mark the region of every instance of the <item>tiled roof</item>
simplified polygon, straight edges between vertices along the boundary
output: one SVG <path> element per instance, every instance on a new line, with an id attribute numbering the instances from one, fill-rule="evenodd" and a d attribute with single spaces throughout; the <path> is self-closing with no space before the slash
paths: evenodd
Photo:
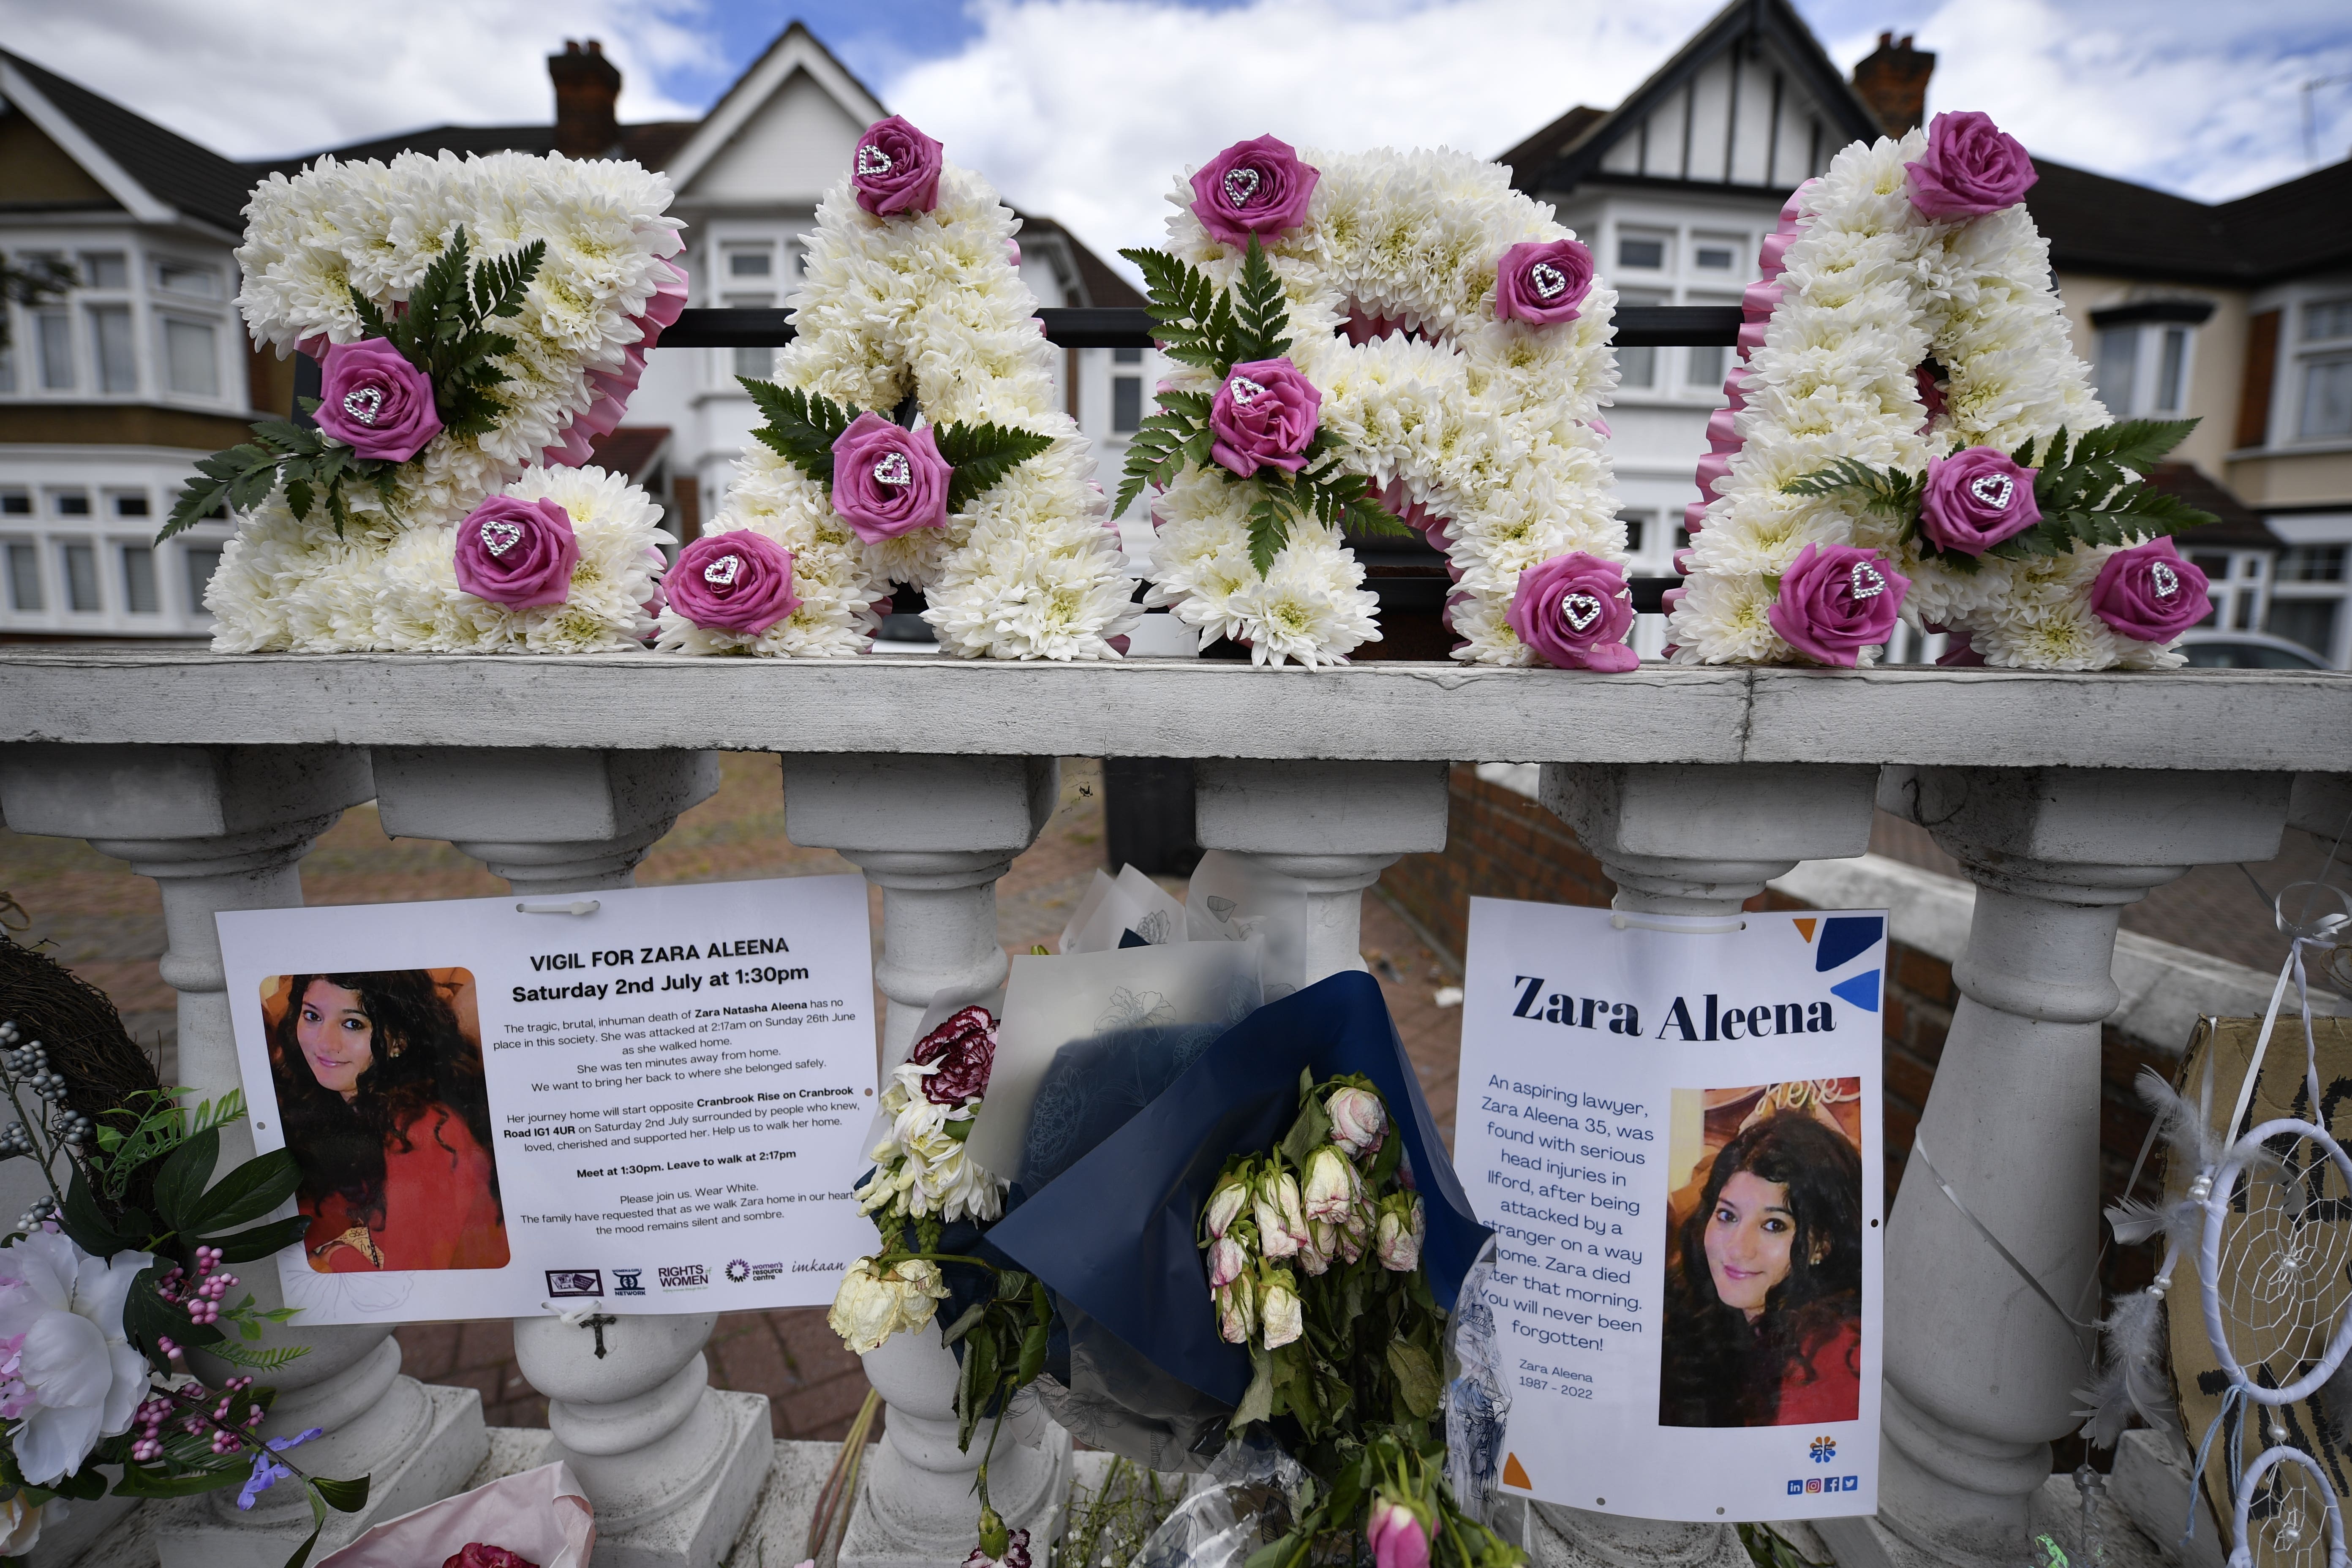
<path id="1" fill-rule="evenodd" d="M 1103 258 L 1056 220 L 1035 215 L 1021 214 L 1024 233 L 1059 235 L 1069 246 L 1089 306 L 1139 308 L 1146 304 L 1145 299 Z"/>
<path id="2" fill-rule="evenodd" d="M 2189 463 L 2159 463 L 2147 475 L 2149 484 L 2190 505 L 2215 515 L 2221 521 L 2200 528 L 2185 531 L 2175 536 L 2177 546 L 2184 552 L 2199 547 L 2281 548 L 2283 543 L 2258 514 L 2244 505 L 2232 492 Z"/>
<path id="3" fill-rule="evenodd" d="M 622 426 L 597 438 L 592 446 L 590 462 L 607 470 L 622 473 L 634 481 L 642 481 L 672 435 L 670 426 Z"/>
<path id="4" fill-rule="evenodd" d="M 403 152 L 452 153 L 460 156 L 511 151 L 543 156 L 554 149 L 554 128 L 551 122 L 495 126 L 441 125 L 290 157 L 258 162 L 247 166 L 256 177 L 274 171 L 291 174 L 319 156 L 330 154 L 346 160 L 387 160 Z M 650 168 L 660 169 L 685 143 L 701 122 L 691 120 L 646 122 L 619 127 L 622 154 Z"/>
<path id="5" fill-rule="evenodd" d="M 57 75 L 18 55 L 0 49 L 0 56 L 156 200 L 234 234 L 244 228 L 243 212 L 252 179 L 241 165 L 149 120 L 123 105 Z"/>
<path id="6" fill-rule="evenodd" d="M 2034 160 L 2039 179 L 2025 199 L 2029 212 L 2050 244 L 2056 268 L 2161 279 L 2246 286 L 2352 262 L 2352 162 L 2340 163 L 2227 204 L 2210 205 L 2042 159 Z"/>

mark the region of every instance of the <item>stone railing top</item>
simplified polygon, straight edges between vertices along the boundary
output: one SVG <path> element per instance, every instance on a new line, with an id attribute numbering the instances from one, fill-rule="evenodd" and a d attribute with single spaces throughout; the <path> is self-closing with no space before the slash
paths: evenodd
<path id="1" fill-rule="evenodd" d="M 336 744 L 1546 762 L 1800 762 L 2352 772 L 2352 674 L 2215 669 L 2079 675 L 1905 667 L 1861 671 L 1646 666 L 1624 676 L 1381 661 L 1315 671 L 1176 658 L 1079 665 L 1013 664 L 904 656 L 785 661 L 646 656 L 226 656 L 183 649 L 20 646 L 0 651 L 0 743 Z"/>

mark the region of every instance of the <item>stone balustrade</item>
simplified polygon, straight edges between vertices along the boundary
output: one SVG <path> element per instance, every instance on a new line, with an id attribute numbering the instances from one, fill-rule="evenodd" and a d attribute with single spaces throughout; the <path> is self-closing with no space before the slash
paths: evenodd
<path id="1" fill-rule="evenodd" d="M 237 1080 L 213 913 L 300 903 L 299 857 L 343 808 L 375 797 L 390 832 L 444 839 L 533 893 L 627 885 L 637 859 L 712 783 L 717 750 L 782 752 L 793 840 L 839 848 L 882 890 L 880 1062 L 903 1055 L 920 1011 L 943 988 L 983 994 L 1002 980 L 993 884 L 1044 823 L 1058 755 L 1196 758 L 1201 838 L 1297 880 L 1310 913 L 1307 979 L 1357 965 L 1359 896 L 1395 856 L 1443 846 L 1448 761 L 1542 763 L 1544 801 L 1610 870 L 1624 910 L 1728 912 L 1797 862 L 1861 854 L 1875 804 L 1925 825 L 1979 887 L 1951 1039 L 1920 1132 L 1944 1178 L 2061 1300 L 2081 1300 L 2095 1251 L 2098 1027 L 2118 999 L 2110 974 L 2119 908 L 2192 865 L 2266 858 L 2284 824 L 2352 797 L 2352 677 L 2223 670 L 2087 676 L 1910 668 L 1853 672 L 1654 668 L 1615 677 L 1398 663 L 1309 671 L 1176 660 L 1079 667 L 985 665 L 924 657 L 786 663 L 660 658 L 226 657 L 172 651 L 21 647 L 0 651 L 0 819 L 17 831 L 83 838 L 162 885 L 172 939 L 163 976 L 180 992 L 182 1081 L 212 1093 Z M 1842 1564 L 1999 1563 L 2014 1560 L 2052 1440 L 2070 1429 L 2082 1346 L 1929 1182 L 1906 1182 L 1887 1224 L 1885 1426 L 1881 1515 L 1824 1531 Z M 724 1556 L 766 1473 L 764 1421 L 706 1384 L 707 1316 L 633 1319 L 598 1358 L 552 1316 L 518 1326 L 521 1370 L 551 1400 L 551 1443 L 598 1501 L 605 1557 L 632 1568 L 708 1568 Z M 310 1346 L 275 1424 L 324 1426 L 320 1458 L 378 1476 L 377 1500 L 333 1537 L 460 1486 L 485 1447 L 478 1400 L 405 1379 L 383 1330 L 284 1330 Z M 897 1405 L 843 1557 L 863 1568 L 953 1561 L 968 1547 L 971 1458 L 953 1448 L 949 1360 L 932 1334 L 869 1357 L 873 1381 Z M 1547 1506 L 1529 1528 L 1548 1562 L 1728 1565 L 1743 1560 L 1725 1526 L 1652 1525 Z M 1068 1436 L 1023 1410 L 992 1465 L 992 1490 L 1013 1524 L 1054 1531 L 1071 1469 Z M 171 1566 L 261 1562 L 296 1521 L 190 1500 L 157 1541 Z"/>

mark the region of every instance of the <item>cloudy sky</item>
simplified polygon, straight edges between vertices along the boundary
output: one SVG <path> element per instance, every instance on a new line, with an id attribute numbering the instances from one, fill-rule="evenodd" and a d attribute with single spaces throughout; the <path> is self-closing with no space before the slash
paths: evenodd
<path id="1" fill-rule="evenodd" d="M 1491 156 L 1577 103 L 1613 106 L 1714 13 L 1720 0 L 810 0 L 794 7 L 736 0 L 0 0 L 0 37 L 9 47 L 235 157 L 286 154 L 432 123 L 543 121 L 552 110 L 541 58 L 568 36 L 596 36 L 625 70 L 624 119 L 697 117 L 797 14 L 889 105 L 948 142 L 950 156 L 990 174 L 1015 205 L 1059 217 L 1100 248 L 1153 241 L 1170 179 L 1228 142 L 1269 130 L 1297 143 L 1339 148 L 1440 143 Z M 2227 199 L 2305 171 L 2307 112 L 2318 161 L 2340 159 L 2352 141 L 2352 11 L 2330 0 L 1796 0 L 1835 60 L 1849 68 L 1885 27 L 1910 33 L 1939 56 L 1928 107 L 1987 110 L 2038 154 L 2208 199 Z"/>

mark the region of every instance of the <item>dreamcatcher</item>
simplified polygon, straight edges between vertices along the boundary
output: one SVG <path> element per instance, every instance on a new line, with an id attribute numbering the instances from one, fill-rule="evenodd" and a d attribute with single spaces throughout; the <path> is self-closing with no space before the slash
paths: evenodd
<path id="1" fill-rule="evenodd" d="M 2183 1193 L 2159 1205 L 2128 1199 L 2107 1213 L 2118 1242 L 2165 1239 L 2163 1264 L 2148 1289 L 2117 1301 L 2105 1324 L 2106 1358 L 2092 1390 L 2083 1436 L 2111 1447 L 2133 1413 L 2160 1428 L 2176 1419 L 2164 1352 L 2164 1301 L 2181 1258 L 2194 1258 L 2203 1326 L 2216 1368 L 2199 1385 L 2221 1402 L 2200 1435 L 2192 1475 L 2205 1476 L 2210 1458 L 2220 1453 L 2234 1545 L 2228 1568 L 2349 1568 L 2336 1480 L 2352 1395 L 2352 1159 L 2327 1128 L 2333 1108 L 2322 1091 L 2307 984 L 2307 960 L 2321 957 L 2333 975 L 2352 953 L 2352 896 L 2324 882 L 2291 886 L 2273 901 L 2278 923 L 2291 946 L 2227 1121 L 2212 1117 L 2217 1041 L 2209 1039 L 2196 1101 L 2146 1074 L 2140 1089 L 2158 1119 L 2149 1139 L 2165 1138 L 2179 1168 L 2195 1173 Z M 2286 1111 L 2249 1127 L 2263 1060 L 2291 981 L 2297 988 L 2307 1059 Z"/>

